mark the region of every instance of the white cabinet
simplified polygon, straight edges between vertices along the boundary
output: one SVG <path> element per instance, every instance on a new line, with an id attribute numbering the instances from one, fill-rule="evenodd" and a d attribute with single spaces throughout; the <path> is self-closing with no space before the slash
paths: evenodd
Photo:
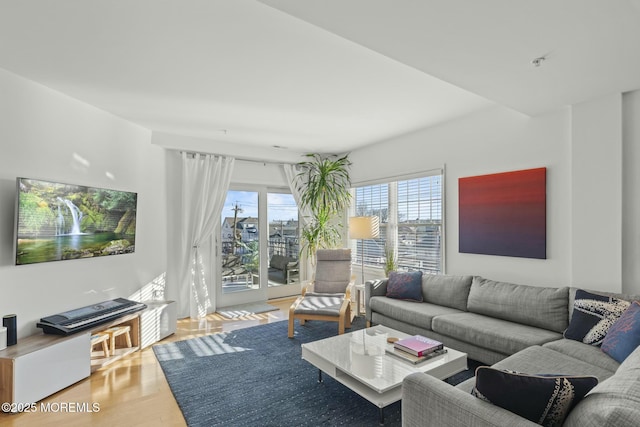
<path id="1" fill-rule="evenodd" d="M 9 347 L 4 350 L 0 351 L 0 402 L 31 404 L 38 401 L 89 376 L 91 372 L 90 361 L 90 333 L 83 333 L 67 337 L 63 337 L 48 335 L 37 335 L 19 340 L 17 345 Z"/>
<path id="2" fill-rule="evenodd" d="M 144 301 L 148 308 L 140 313 L 140 320 L 141 348 L 144 348 L 159 341 L 168 336 L 176 332 L 177 322 L 177 305 L 175 301 Z"/>

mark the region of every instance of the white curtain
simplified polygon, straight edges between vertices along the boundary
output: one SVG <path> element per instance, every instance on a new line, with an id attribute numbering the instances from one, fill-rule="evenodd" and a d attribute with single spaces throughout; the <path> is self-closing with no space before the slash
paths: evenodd
<path id="1" fill-rule="evenodd" d="M 298 207 L 299 213 L 299 220 L 303 226 L 309 223 L 308 218 L 311 218 L 312 212 L 307 208 L 302 210 L 301 203 L 301 196 L 296 186 L 296 177 L 301 171 L 297 165 L 293 164 L 283 164 L 284 171 L 286 179 L 288 183 L 291 193 Z"/>
<path id="2" fill-rule="evenodd" d="M 299 209 L 299 218 L 300 226 L 303 227 L 309 223 L 309 219 L 313 216 L 311 210 L 308 208 L 303 209 L 301 206 L 301 196 L 296 187 L 296 177 L 301 171 L 297 165 L 293 164 L 283 164 L 284 173 L 292 195 Z M 313 270 L 309 260 L 305 260 L 305 263 L 301 262 L 300 264 L 302 268 L 301 274 L 301 278 L 305 278 L 309 279 L 312 275 Z"/>
<path id="3" fill-rule="evenodd" d="M 214 229 L 220 221 L 220 216 L 227 193 L 234 164 L 234 158 L 230 157 L 196 154 L 192 156 L 182 152 L 182 197 L 181 254 L 178 271 L 180 272 L 178 311 L 179 315 L 184 316 L 188 313 L 191 318 L 200 318 L 205 316 L 213 305 L 204 274 L 205 268 L 199 249 L 211 236 Z"/>

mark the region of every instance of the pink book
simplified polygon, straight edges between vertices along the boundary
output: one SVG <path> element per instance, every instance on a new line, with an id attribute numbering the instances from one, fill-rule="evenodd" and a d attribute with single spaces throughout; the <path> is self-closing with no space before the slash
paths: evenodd
<path id="1" fill-rule="evenodd" d="M 408 338 L 402 339 L 394 343 L 395 348 L 405 351 L 420 357 L 431 353 L 435 351 L 443 349 L 443 345 L 441 342 L 418 335 Z"/>

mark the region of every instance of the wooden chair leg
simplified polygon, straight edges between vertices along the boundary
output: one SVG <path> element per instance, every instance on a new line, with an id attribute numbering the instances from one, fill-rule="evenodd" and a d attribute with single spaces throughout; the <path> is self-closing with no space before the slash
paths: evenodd
<path id="1" fill-rule="evenodd" d="M 294 319 L 291 315 L 288 320 L 288 338 L 293 338 L 294 336 Z"/>
<path id="2" fill-rule="evenodd" d="M 294 336 L 294 318 L 295 304 L 294 304 L 290 307 L 289 311 L 288 320 L 288 338 L 293 338 Z"/>

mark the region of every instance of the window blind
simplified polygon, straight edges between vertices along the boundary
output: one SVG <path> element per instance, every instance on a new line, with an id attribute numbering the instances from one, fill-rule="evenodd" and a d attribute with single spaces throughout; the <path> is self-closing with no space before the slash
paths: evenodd
<path id="1" fill-rule="evenodd" d="M 398 267 L 403 270 L 420 270 L 432 273 L 438 273 L 442 271 L 441 255 L 442 221 L 442 176 L 438 175 L 398 182 L 398 199 L 397 203 L 398 217 L 398 238 L 397 247 Z"/>
<path id="2" fill-rule="evenodd" d="M 375 185 L 357 188 L 355 192 L 356 205 L 355 212 L 355 216 L 376 216 L 380 219 L 379 228 L 379 237 L 375 239 L 365 239 L 352 242 L 352 253 L 355 253 L 354 261 L 361 264 L 363 255 L 365 265 L 381 267 L 384 263 L 385 251 L 385 245 L 389 215 L 389 188 L 388 184 Z"/>
<path id="3" fill-rule="evenodd" d="M 354 262 L 360 263 L 364 254 L 364 265 L 382 268 L 386 260 L 385 245 L 393 249 L 397 257 L 399 270 L 419 270 L 431 273 L 443 273 L 443 174 L 431 171 L 424 176 L 378 184 L 363 186 L 354 189 L 355 208 L 353 214 L 357 216 L 378 216 L 380 220 L 380 238 L 352 242 L 352 250 L 355 255 Z"/>

